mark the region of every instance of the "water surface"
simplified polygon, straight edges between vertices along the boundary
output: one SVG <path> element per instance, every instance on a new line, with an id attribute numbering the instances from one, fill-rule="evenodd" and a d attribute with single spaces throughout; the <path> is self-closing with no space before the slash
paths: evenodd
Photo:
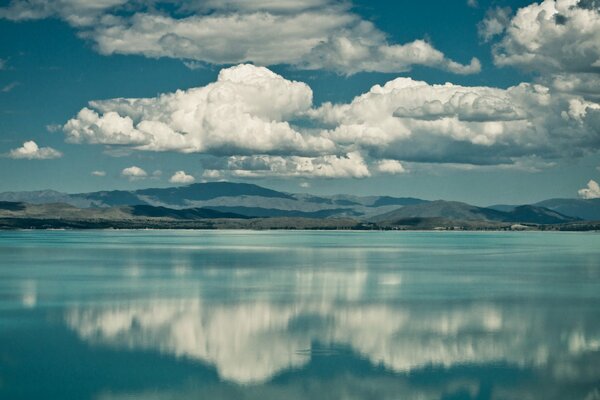
<path id="1" fill-rule="evenodd" d="M 571 399 L 600 400 L 600 235 L 592 233 L 366 232 L 133 231 L 25 231 L 0 233 L 0 398 L 5 399 Z"/>

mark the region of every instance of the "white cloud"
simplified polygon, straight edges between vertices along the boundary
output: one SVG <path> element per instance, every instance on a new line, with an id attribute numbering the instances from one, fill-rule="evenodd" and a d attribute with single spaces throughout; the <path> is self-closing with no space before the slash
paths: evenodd
<path id="1" fill-rule="evenodd" d="M 433 85 L 407 78 L 397 78 L 382 86 L 377 85 L 347 104 L 323 104 L 318 110 L 311 110 L 310 115 L 333 127 L 322 134 L 340 146 L 358 147 L 375 157 L 420 162 L 445 162 L 479 164 L 505 164 L 515 162 L 517 158 L 533 156 L 551 157 L 572 155 L 597 149 L 600 126 L 600 106 L 576 96 L 552 93 L 546 86 L 525 83 L 506 89 L 487 87 L 469 87 L 451 84 Z"/>
<path id="2" fill-rule="evenodd" d="M 63 19 L 73 26 L 82 27 L 97 23 L 102 14 L 113 7 L 125 4 L 128 0 L 96 0 L 92 1 L 84 0 L 11 0 L 8 7 L 0 8 L 0 18 L 3 18 L 15 21 L 40 19 L 51 17 L 58 17 Z"/>
<path id="3" fill-rule="evenodd" d="M 291 156 L 287 157 L 277 156 L 234 156 L 229 158 L 227 170 L 221 171 L 222 175 L 228 171 L 234 176 L 250 178 L 255 177 L 311 177 L 334 178 L 364 178 L 370 176 L 368 167 L 360 153 L 352 152 L 343 156 L 329 155 L 317 157 L 309 157 Z"/>
<path id="4" fill-rule="evenodd" d="M 173 176 L 169 179 L 169 182 L 173 183 L 186 184 L 192 183 L 196 180 L 193 176 L 186 174 L 184 170 L 183 172 L 182 170 L 180 171 L 176 171 Z"/>
<path id="5" fill-rule="evenodd" d="M 213 169 L 206 169 L 208 170 L 204 170 L 202 176 L 205 179 L 221 179 L 222 177 L 221 171 Z"/>
<path id="6" fill-rule="evenodd" d="M 180 1 L 173 1 L 176 16 L 172 16 L 163 10 L 159 12 L 143 2 L 127 5 L 125 0 L 107 0 L 92 3 L 79 0 L 13 0 L 8 7 L 0 8 L 0 17 L 17 20 L 59 17 L 78 29 L 81 37 L 94 41 L 99 52 L 103 54 L 140 54 L 150 57 L 170 57 L 185 60 L 188 66 L 197 67 L 192 61 L 216 64 L 231 64 L 251 62 L 261 65 L 289 64 L 300 68 L 317 69 L 325 68 L 346 74 L 364 71 L 399 72 L 410 70 L 413 65 L 423 65 L 442 69 L 461 74 L 480 72 L 479 60 L 473 59 L 466 66 L 450 59 L 430 44 L 420 40 L 402 44 L 390 43 L 385 35 L 372 24 L 351 11 L 351 3 L 328 0 L 301 0 L 279 2 L 267 1 L 207 1 L 196 4 Z"/>
<path id="7" fill-rule="evenodd" d="M 96 171 L 92 171 L 91 174 L 93 176 L 99 177 L 103 177 L 106 176 L 106 172 L 104 171 L 98 170 L 94 170 Z"/>
<path id="8" fill-rule="evenodd" d="M 587 187 L 579 190 L 578 192 L 579 196 L 585 199 L 595 199 L 600 198 L 600 188 L 599 184 L 595 181 L 594 180 L 590 180 L 587 185 Z"/>
<path id="9" fill-rule="evenodd" d="M 312 153 L 330 150 L 335 146 L 331 141 L 314 135 L 302 134 L 294 129 L 286 120 L 302 115 L 309 109 L 312 103 L 312 91 L 306 84 L 287 80 L 265 68 L 247 64 L 221 70 L 217 81 L 206 86 L 162 95 L 156 98 L 138 99 L 119 99 L 91 102 L 89 108 L 82 109 L 77 116 L 66 123 L 64 129 L 69 141 L 78 143 L 83 142 L 105 144 L 129 144 L 140 150 L 161 151 L 239 153 L 249 152 L 278 153 L 287 152 Z"/>
<path id="10" fill-rule="evenodd" d="M 93 101 L 63 126 L 68 142 L 119 145 L 121 150 L 196 152 L 208 154 L 220 159 L 220 165 L 205 165 L 205 178 L 212 178 L 210 174 L 242 176 L 281 176 L 368 177 L 371 170 L 381 172 L 378 162 L 389 159 L 400 162 L 449 163 L 460 165 L 528 165 L 527 159 L 535 158 L 536 165 L 562 157 L 577 157 L 600 148 L 600 105 L 584 97 L 538 84 L 524 83 L 505 89 L 481 86 L 465 86 L 452 84 L 434 85 L 408 78 L 398 78 L 372 88 L 348 103 L 336 104 L 326 103 L 313 109 L 311 88 L 304 83 L 288 80 L 263 67 L 240 65 L 221 70 L 216 82 L 204 86 L 165 94 L 152 98 Z M 310 120 L 310 128 L 293 121 Z"/>
<path id="11" fill-rule="evenodd" d="M 479 0 L 467 0 L 467 4 L 469 7 L 476 8 L 479 6 L 478 1 Z"/>
<path id="12" fill-rule="evenodd" d="M 598 9 L 580 7 L 580 0 L 546 0 L 540 3 L 534 3 L 518 10 L 515 16 L 511 20 L 505 35 L 494 51 L 495 64 L 517 66 L 536 71 L 559 72 L 598 72 L 600 67 L 600 13 Z"/>
<path id="13" fill-rule="evenodd" d="M 39 147 L 35 141 L 25 141 L 21 147 L 11 150 L 8 155 L 10 158 L 17 159 L 53 159 L 62 157 L 63 154 L 61 152 L 50 147 Z"/>
<path id="14" fill-rule="evenodd" d="M 392 175 L 399 174 L 407 172 L 406 171 L 403 165 L 399 161 L 395 160 L 391 160 L 382 160 L 376 163 L 376 167 L 379 172 Z"/>
<path id="15" fill-rule="evenodd" d="M 302 188 L 310 188 L 311 186 L 309 182 L 302 182 L 298 185 Z"/>
<path id="16" fill-rule="evenodd" d="M 486 16 L 483 21 L 480 22 L 477 27 L 479 36 L 485 41 L 490 41 L 494 37 L 503 33 L 508 25 L 509 24 L 512 11 L 510 7 L 497 7 L 487 11 Z"/>
<path id="17" fill-rule="evenodd" d="M 540 81 L 556 90 L 581 95 L 589 99 L 600 100 L 600 9 L 595 2 L 575 0 L 546 0 L 519 9 L 516 14 L 507 24 L 504 36 L 494 47 L 494 63 L 499 66 L 513 66 L 538 73 Z"/>
<path id="18" fill-rule="evenodd" d="M 422 65 L 444 69 L 457 74 L 470 74 L 480 72 L 481 68 L 479 60 L 474 58 L 467 64 L 461 64 L 446 58 L 444 54 L 424 40 L 418 40 L 402 45 L 390 45 L 386 43 L 382 34 L 370 23 L 363 22 L 351 32 L 345 32 L 319 44 L 306 56 L 301 65 L 307 69 L 327 69 L 349 74 L 365 71 L 392 72 L 398 72 L 409 71 L 413 65 Z"/>
<path id="19" fill-rule="evenodd" d="M 132 166 L 122 170 L 121 174 L 122 176 L 127 178 L 131 181 L 139 180 L 141 179 L 145 179 L 148 175 L 146 171 L 136 166 Z"/>
<path id="20" fill-rule="evenodd" d="M 5 59 L 0 58 L 0 70 L 2 70 L 6 69 L 7 64 L 7 60 Z"/>

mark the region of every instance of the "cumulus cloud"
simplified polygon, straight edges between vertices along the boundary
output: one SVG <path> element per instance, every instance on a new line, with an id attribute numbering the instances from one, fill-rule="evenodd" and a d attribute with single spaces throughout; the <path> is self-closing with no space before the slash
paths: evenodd
<path id="1" fill-rule="evenodd" d="M 106 176 L 106 172 L 104 171 L 98 170 L 94 170 L 96 171 L 92 171 L 91 174 L 93 176 L 99 177 L 103 177 Z"/>
<path id="2" fill-rule="evenodd" d="M 324 104 L 309 114 L 332 127 L 324 132 L 324 136 L 339 145 L 357 146 L 373 157 L 419 162 L 447 162 L 473 164 L 511 164 L 521 157 L 538 156 L 553 158 L 561 156 L 572 156 L 596 149 L 600 146 L 599 106 L 580 97 L 552 93 L 546 86 L 525 83 L 505 89 L 486 87 L 469 87 L 451 84 L 433 85 L 407 78 L 397 78 L 382 86 L 377 85 L 347 104 Z"/>
<path id="3" fill-rule="evenodd" d="M 326 103 L 314 109 L 311 88 L 304 83 L 288 80 L 263 67 L 241 65 L 221 70 L 216 81 L 203 87 L 181 90 L 151 98 L 93 101 L 63 126 L 68 142 L 119 145 L 121 149 L 148 151 L 171 151 L 208 154 L 221 161 L 213 165 L 204 165 L 204 178 L 231 176 L 366 177 L 373 171 L 383 173 L 401 172 L 398 166 L 381 160 L 427 163 L 449 163 L 465 165 L 527 165 L 526 159 L 534 157 L 537 165 L 550 165 L 559 157 L 576 157 L 600 149 L 600 105 L 582 96 L 552 89 L 541 84 L 525 83 L 504 89 L 481 86 L 465 86 L 452 84 L 434 85 L 408 78 L 398 78 L 372 88 L 347 103 L 336 104 Z M 308 120 L 309 124 L 293 123 L 300 120 Z"/>
<path id="4" fill-rule="evenodd" d="M 234 156 L 229 158 L 227 168 L 223 173 L 228 172 L 237 177 L 310 177 L 333 178 L 364 178 L 371 175 L 367 165 L 360 153 L 352 152 L 343 156 L 329 155 L 317 157 L 309 157 L 291 156 L 287 157 L 262 155 L 258 156 Z"/>
<path id="5" fill-rule="evenodd" d="M 399 161 L 395 160 L 382 160 L 378 162 L 377 161 L 376 166 L 378 171 L 385 174 L 393 174 L 391 175 L 399 174 L 407 172 L 406 171 L 403 165 Z"/>
<path id="6" fill-rule="evenodd" d="M 127 178 L 131 181 L 139 180 L 144 179 L 148 176 L 147 172 L 141 168 L 136 166 L 133 166 L 126 168 L 121 171 L 121 176 Z"/>
<path id="7" fill-rule="evenodd" d="M 2 70 L 6 69 L 7 61 L 8 60 L 4 59 L 0 58 L 0 70 Z"/>
<path id="8" fill-rule="evenodd" d="M 589 99 L 600 100 L 600 7 L 594 2 L 579 0 L 546 0 L 519 9 L 506 25 L 505 33 L 493 49 L 494 61 L 497 66 L 513 66 L 539 74 L 539 80 L 556 90 L 579 94 Z"/>
<path id="9" fill-rule="evenodd" d="M 10 158 L 17 159 L 53 159 L 62 157 L 63 154 L 61 152 L 50 147 L 39 147 L 35 141 L 25 141 L 21 147 L 11 150 L 8 155 Z"/>
<path id="10" fill-rule="evenodd" d="M 586 188 L 583 188 L 578 191 L 579 196 L 583 198 L 584 199 L 595 199 L 600 198 L 600 188 L 599 184 L 595 181 L 591 179 L 588 183 Z"/>
<path id="11" fill-rule="evenodd" d="M 196 179 L 191 175 L 186 174 L 185 171 L 181 170 L 182 171 L 177 171 L 170 177 L 169 182 L 174 183 L 182 184 L 186 184 L 193 183 Z"/>
<path id="12" fill-rule="evenodd" d="M 598 9 L 582 7 L 579 0 L 546 0 L 540 3 L 534 3 L 518 10 L 515 16 L 511 19 L 505 35 L 494 51 L 495 62 L 499 65 L 507 65 L 518 66 L 536 71 L 563 72 L 600 72 L 600 13 Z"/>
<path id="13" fill-rule="evenodd" d="M 77 143 L 85 142 L 89 143 L 131 145 L 140 150 L 163 151 L 233 153 L 255 152 L 268 153 L 318 153 L 333 149 L 334 144 L 325 138 L 298 132 L 286 121 L 304 114 L 312 106 L 312 90 L 304 83 L 287 80 L 265 68 L 251 65 L 238 65 L 221 71 L 217 81 L 206 86 L 161 95 L 155 98 L 137 99 L 120 99 L 92 102 L 64 125 L 64 130 L 69 141 Z"/>
<path id="14" fill-rule="evenodd" d="M 0 9 L 0 17 L 12 20 L 22 20 L 58 17 L 78 29 L 81 37 L 92 40 L 101 54 L 140 54 L 149 57 L 170 57 L 185 60 L 188 66 L 197 67 L 189 61 L 217 64 L 231 64 L 250 62 L 262 65 L 289 64 L 300 68 L 319 69 L 324 68 L 347 74 L 363 71 L 398 72 L 409 71 L 413 65 L 423 65 L 442 69 L 461 74 L 475 73 L 480 71 L 479 61 L 475 58 L 467 64 L 461 64 L 449 58 L 430 44 L 420 40 L 402 44 L 390 43 L 386 35 L 372 24 L 351 11 L 351 3 L 328 0 L 300 0 L 279 2 L 267 1 L 205 1 L 194 4 L 177 0 L 172 2 L 173 16 L 162 9 L 160 13 L 148 2 L 128 3 L 124 0 L 105 0 L 98 2 L 86 2 L 79 0 L 12 0 L 8 6 Z"/>

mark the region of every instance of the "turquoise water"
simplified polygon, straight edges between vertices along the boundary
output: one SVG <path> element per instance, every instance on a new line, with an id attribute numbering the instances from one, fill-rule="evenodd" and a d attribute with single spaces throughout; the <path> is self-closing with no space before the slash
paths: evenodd
<path id="1" fill-rule="evenodd" d="M 25 231 L 0 233 L 0 399 L 523 399 L 600 399 L 600 234 L 590 233 L 363 232 L 133 231 Z"/>

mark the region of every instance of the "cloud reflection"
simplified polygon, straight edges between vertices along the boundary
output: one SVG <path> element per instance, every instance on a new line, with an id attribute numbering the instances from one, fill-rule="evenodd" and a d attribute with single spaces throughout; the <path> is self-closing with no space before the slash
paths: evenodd
<path id="1" fill-rule="evenodd" d="M 175 356 L 198 360 L 214 365 L 222 379 L 240 383 L 254 383 L 266 381 L 281 372 L 302 366 L 310 361 L 310 350 L 315 342 L 325 346 L 345 345 L 370 362 L 396 372 L 407 372 L 431 366 L 448 368 L 468 364 L 508 363 L 523 366 L 545 367 L 551 364 L 560 376 L 562 365 L 573 369 L 572 360 L 598 351 L 600 338 L 597 329 L 587 333 L 581 324 L 584 318 L 573 321 L 577 327 L 565 323 L 565 319 L 534 307 L 522 308 L 489 304 L 466 304 L 448 305 L 441 308 L 416 304 L 392 305 L 380 304 L 342 304 L 334 302 L 279 304 L 262 301 L 228 304 L 204 303 L 201 299 L 178 300 L 154 300 L 135 302 L 110 308 L 96 309 L 75 308 L 66 315 L 67 324 L 83 339 L 92 343 L 131 349 L 148 349 Z M 553 328 L 560 325 L 567 327 L 563 330 Z"/>

